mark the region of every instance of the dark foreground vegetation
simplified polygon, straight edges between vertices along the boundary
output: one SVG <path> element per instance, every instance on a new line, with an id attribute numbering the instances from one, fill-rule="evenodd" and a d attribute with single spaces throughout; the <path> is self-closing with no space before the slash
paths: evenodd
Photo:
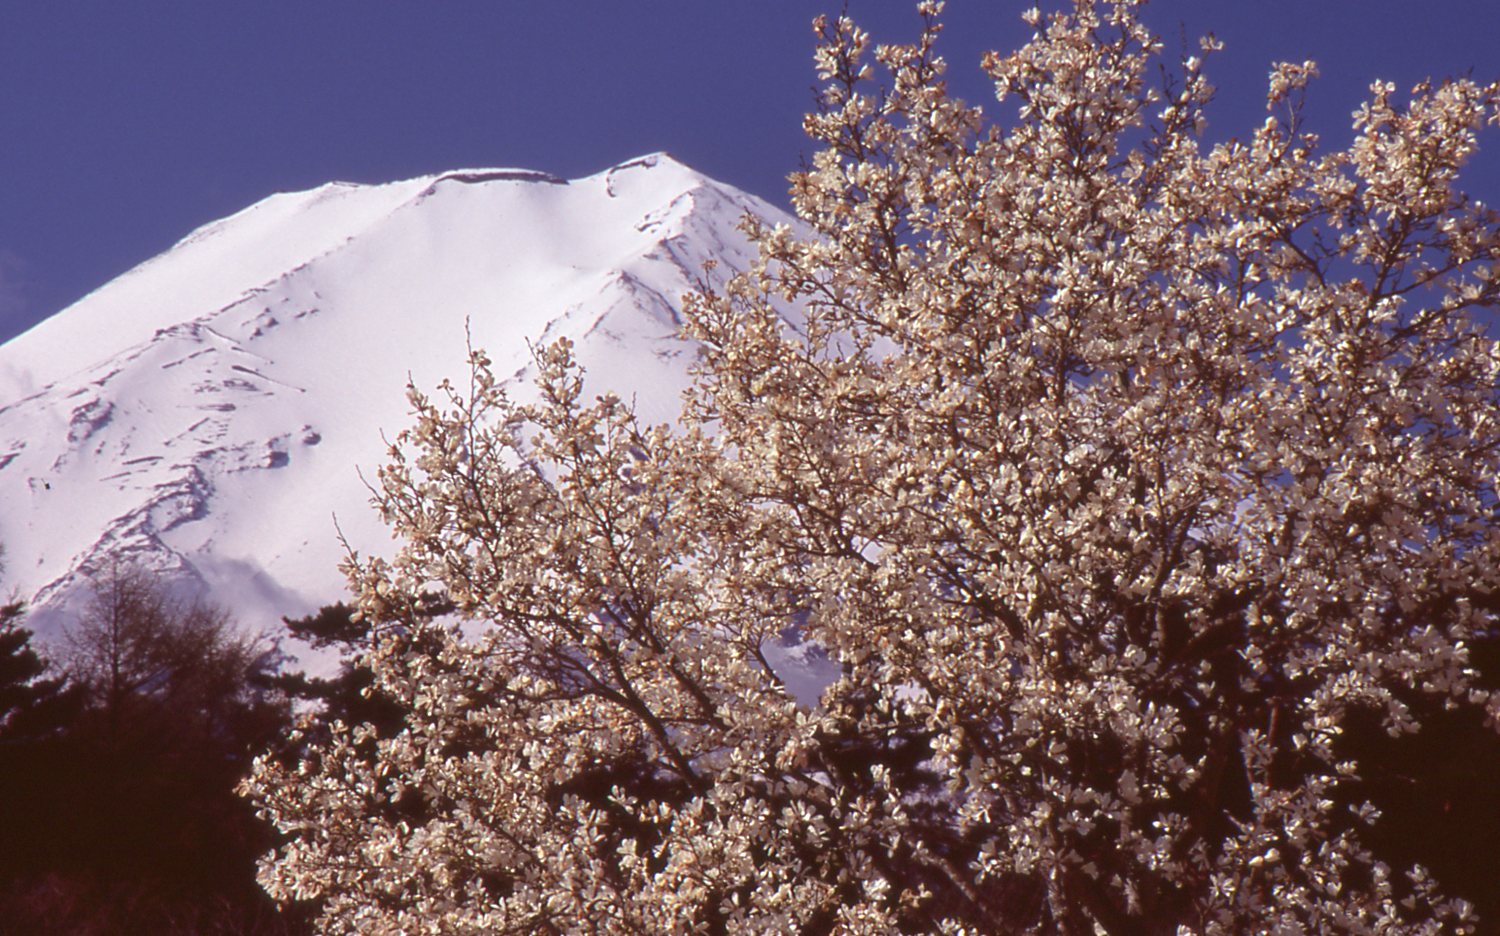
<path id="1" fill-rule="evenodd" d="M 356 670 L 324 680 L 283 671 L 284 658 L 272 642 L 245 636 L 226 614 L 205 604 L 174 602 L 147 574 L 119 569 L 100 577 L 91 603 L 45 659 L 32 640 L 19 603 L 0 610 L 0 934 L 223 934 L 227 936 L 281 936 L 309 931 L 307 907 L 278 907 L 255 882 L 256 861 L 274 845 L 272 831 L 235 791 L 254 756 L 268 750 L 290 755 L 294 702 L 298 699 L 349 721 L 379 720 L 381 706 L 360 696 L 364 683 Z M 348 609 L 336 605 L 318 616 L 289 623 L 293 634 L 323 645 L 349 643 L 331 625 L 349 628 Z"/>
<path id="2" fill-rule="evenodd" d="M 79 620 L 51 666 L 32 645 L 20 604 L 0 608 L 0 930 L 17 934 L 224 934 L 228 936 L 282 936 L 310 932 L 316 906 L 278 907 L 255 883 L 256 862 L 275 844 L 273 832 L 235 792 L 255 753 L 266 751 L 295 761 L 332 721 L 375 725 L 382 736 L 401 729 L 400 710 L 371 690 L 369 671 L 349 664 L 331 678 L 284 671 L 284 659 L 270 643 L 244 638 L 221 612 L 169 602 L 143 575 L 122 573 L 104 578 L 87 615 Z M 1422 864 L 1446 891 L 1474 902 L 1485 932 L 1500 932 L 1500 897 L 1492 883 L 1500 878 L 1500 738 L 1471 712 L 1445 712 L 1412 693 L 1424 727 L 1417 734 L 1391 739 L 1373 710 L 1346 724 L 1342 753 L 1366 766 L 1362 778 L 1345 796 L 1374 802 L 1385 814 L 1370 844 L 1392 868 Z M 351 662 L 366 645 L 368 633 L 341 603 L 287 624 L 293 635 L 320 649 L 336 648 Z M 1490 635 L 1471 649 L 1483 686 L 1500 691 L 1500 638 Z M 292 702 L 299 699 L 319 715 L 293 736 Z"/>

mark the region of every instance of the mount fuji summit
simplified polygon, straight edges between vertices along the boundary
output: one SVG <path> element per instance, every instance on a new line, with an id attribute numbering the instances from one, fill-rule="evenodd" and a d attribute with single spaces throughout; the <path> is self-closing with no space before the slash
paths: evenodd
<path id="1" fill-rule="evenodd" d="M 368 488 L 393 436 L 409 423 L 406 383 L 430 390 L 447 376 L 461 383 L 470 339 L 523 396 L 530 382 L 531 343 L 570 337 L 593 391 L 616 390 L 650 423 L 675 419 L 695 349 L 678 337 L 680 297 L 704 276 L 704 261 L 718 260 L 716 279 L 748 265 L 755 253 L 736 226 L 747 212 L 774 224 L 792 220 L 772 206 L 657 153 L 575 181 L 514 169 L 459 170 L 381 185 L 334 184 L 270 197 L 193 234 L 0 347 L 0 541 L 4 551 L 0 586 L 32 604 L 29 623 L 42 637 L 55 636 L 86 591 L 89 575 L 115 560 L 140 565 L 229 609 L 245 628 L 273 630 L 283 615 L 303 615 L 344 596 L 340 534 L 359 552 L 390 552 L 390 539 L 370 504 Z"/>

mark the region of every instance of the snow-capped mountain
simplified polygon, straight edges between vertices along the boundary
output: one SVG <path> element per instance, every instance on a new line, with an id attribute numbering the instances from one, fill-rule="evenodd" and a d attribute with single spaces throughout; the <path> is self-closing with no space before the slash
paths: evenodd
<path id="1" fill-rule="evenodd" d="M 735 225 L 746 212 L 786 221 L 778 210 L 658 153 L 573 181 L 520 169 L 463 170 L 382 185 L 329 184 L 306 192 L 275 195 L 204 228 L 0 348 L 0 543 L 4 549 L 3 586 L 34 603 L 30 624 L 44 635 L 58 626 L 89 570 L 118 555 L 205 591 L 249 627 L 265 627 L 343 597 L 338 530 L 362 553 L 391 548 L 360 475 L 373 479 L 389 438 L 407 425 L 406 380 L 426 389 L 465 373 L 466 329 L 520 389 L 529 382 L 530 342 L 570 336 L 595 388 L 634 394 L 641 416 L 653 422 L 675 418 L 693 349 L 676 338 L 679 302 L 712 256 L 724 271 L 743 267 L 754 255 Z"/>

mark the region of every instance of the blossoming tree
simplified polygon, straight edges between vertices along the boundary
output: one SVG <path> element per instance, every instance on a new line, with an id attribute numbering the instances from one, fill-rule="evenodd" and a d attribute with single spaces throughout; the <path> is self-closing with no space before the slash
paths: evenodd
<path id="1" fill-rule="evenodd" d="M 1419 869 L 1389 866 L 1367 843 L 1380 811 L 1354 794 L 1364 763 L 1340 739 L 1348 715 L 1375 712 L 1393 737 L 1419 731 L 1421 710 L 1500 707 L 1475 678 L 1467 650 L 1500 616 L 1500 350 L 1488 331 L 1500 292 L 1500 219 L 1455 187 L 1481 127 L 1500 121 L 1500 85 L 1453 79 L 1398 94 L 1377 84 L 1347 151 L 1324 152 L 1298 118 L 1311 63 L 1272 71 L 1266 122 L 1242 141 L 1208 145 L 1201 135 L 1211 89 L 1195 56 L 1160 88 L 1150 80 L 1160 48 L 1130 2 L 1077 0 L 1069 13 L 1040 17 L 1029 45 L 984 61 L 1007 117 L 994 127 L 943 90 L 936 2 L 916 43 L 875 49 L 849 20 L 820 21 L 821 104 L 805 126 L 822 148 L 791 194 L 812 235 L 749 225 L 762 257 L 753 271 L 688 299 L 689 331 L 706 349 L 680 427 L 641 427 L 616 396 L 587 400 L 566 342 L 540 351 L 539 403 L 508 402 L 476 352 L 469 390 L 412 395 L 416 418 L 381 476 L 379 506 L 405 544 L 394 561 L 352 561 L 360 612 L 377 633 L 364 663 L 407 716 L 397 731 L 341 725 L 297 765 L 263 761 L 246 788 L 289 838 L 262 874 L 273 895 L 317 900 L 328 932 L 1431 932 L 1465 925 L 1469 910 Z M 814 701 L 786 689 L 785 635 L 825 652 L 839 674 Z M 421 613 L 434 588 L 457 609 L 447 620 Z"/>

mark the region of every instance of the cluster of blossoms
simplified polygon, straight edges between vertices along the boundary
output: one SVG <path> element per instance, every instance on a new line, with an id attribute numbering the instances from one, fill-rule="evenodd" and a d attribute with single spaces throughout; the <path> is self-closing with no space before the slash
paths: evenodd
<path id="1" fill-rule="evenodd" d="M 381 477 L 379 505 L 404 545 L 395 560 L 351 563 L 360 611 L 379 633 L 364 662 L 405 717 L 394 731 L 343 725 L 294 764 L 263 760 L 246 789 L 289 838 L 263 869 L 273 895 L 317 901 L 329 933 L 1435 932 L 1467 926 L 1468 909 L 1416 869 L 1388 866 L 1367 844 L 1380 812 L 1357 795 L 1362 762 L 1340 740 L 1351 712 L 1375 713 L 1393 737 L 1417 731 L 1426 707 L 1500 708 L 1476 681 L 1467 646 L 1500 619 L 1500 348 L 1485 330 L 1500 299 L 1500 219 L 1454 187 L 1482 126 L 1500 122 L 1500 87 L 1459 80 L 1417 87 L 1403 99 L 1377 85 L 1348 151 L 1323 153 L 1297 117 L 1312 65 L 1281 66 L 1272 74 L 1267 121 L 1244 141 L 1209 146 L 1200 137 L 1211 89 L 1195 56 L 1164 89 L 1147 81 L 1160 50 L 1130 1 L 1077 0 L 1071 13 L 1040 17 L 1025 48 L 984 62 L 1013 120 L 998 128 L 944 92 L 935 2 L 916 44 L 876 48 L 849 20 L 820 21 L 822 98 L 805 129 L 824 148 L 794 182 L 793 203 L 812 234 L 746 224 L 762 253 L 755 269 L 687 300 L 688 329 L 705 351 L 680 427 L 641 427 L 617 397 L 586 400 L 566 343 L 540 351 L 538 402 L 509 402 L 477 353 L 468 391 L 412 396 L 416 417 Z M 824 652 L 840 673 L 813 705 L 795 698 L 768 652 L 791 634 Z M 421 609 L 435 587 L 456 611 L 435 621 Z"/>

